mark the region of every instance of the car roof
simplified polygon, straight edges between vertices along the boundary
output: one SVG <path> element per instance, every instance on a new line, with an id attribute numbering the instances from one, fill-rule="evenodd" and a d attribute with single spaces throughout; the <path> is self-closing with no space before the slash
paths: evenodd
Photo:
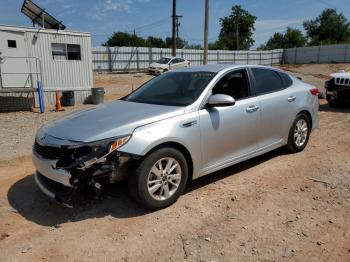
<path id="1" fill-rule="evenodd" d="M 171 56 L 163 56 L 160 58 L 166 58 L 170 59 L 179 58 L 183 59 L 185 58 Z"/>
<path id="2" fill-rule="evenodd" d="M 209 65 L 204 65 L 187 67 L 176 69 L 174 69 L 178 72 L 203 72 L 203 71 L 216 73 L 229 69 L 253 67 L 257 67 L 262 68 L 271 69 L 279 71 L 282 71 L 277 68 L 270 67 L 266 66 L 258 65 L 238 64 L 207 64 Z"/>

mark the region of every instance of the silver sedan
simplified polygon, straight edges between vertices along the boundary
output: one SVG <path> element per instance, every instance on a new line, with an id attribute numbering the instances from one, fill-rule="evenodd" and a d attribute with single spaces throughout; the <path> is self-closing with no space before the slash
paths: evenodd
<path id="1" fill-rule="evenodd" d="M 37 133 L 33 149 L 33 160 L 37 170 L 35 176 L 36 182 L 43 192 L 58 201 L 67 203 L 81 188 L 92 187 L 99 194 L 104 185 L 128 178 L 130 192 L 134 199 L 147 208 L 157 209 L 172 205 L 184 191 L 187 181 L 200 177 L 283 146 L 292 152 L 302 151 L 308 143 L 310 132 L 318 126 L 318 89 L 275 68 L 249 65 L 207 65 L 180 69 L 166 73 L 154 78 L 129 95 L 121 99 L 71 114 L 40 129 Z"/>

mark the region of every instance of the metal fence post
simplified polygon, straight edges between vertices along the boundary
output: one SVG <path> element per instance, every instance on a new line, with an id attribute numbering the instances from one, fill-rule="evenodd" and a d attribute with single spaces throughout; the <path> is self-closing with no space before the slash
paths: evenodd
<path id="1" fill-rule="evenodd" d="M 270 65 L 274 64 L 273 63 L 273 49 L 270 53 Z"/>
<path id="2" fill-rule="evenodd" d="M 349 45 L 345 45 L 345 49 L 344 58 L 344 62 L 347 62 L 347 54 Z"/>
<path id="3" fill-rule="evenodd" d="M 109 46 L 107 46 L 108 60 L 108 66 L 109 72 L 112 72 L 113 68 L 112 67 L 112 59 L 111 50 Z"/>
<path id="4" fill-rule="evenodd" d="M 320 57 L 321 49 L 321 45 L 319 45 L 318 48 L 317 59 L 317 63 L 320 63 Z"/>
<path id="5" fill-rule="evenodd" d="M 201 52 L 200 55 L 200 65 L 203 63 L 202 54 Z M 209 62 L 209 61 L 208 60 L 208 62 Z"/>
<path id="6" fill-rule="evenodd" d="M 233 63 L 236 64 L 236 51 L 233 51 Z"/>
<path id="7" fill-rule="evenodd" d="M 220 61 L 220 57 L 219 50 L 217 50 L 217 62 L 219 65 Z"/>
<path id="8" fill-rule="evenodd" d="M 259 63 L 261 66 L 262 62 L 262 51 L 260 51 L 259 54 Z"/>
<path id="9" fill-rule="evenodd" d="M 153 61 L 153 56 L 152 49 L 150 46 L 148 50 L 149 59 L 149 63 L 150 65 Z"/>
<path id="10" fill-rule="evenodd" d="M 286 49 L 283 49 L 282 51 L 282 55 L 280 63 L 282 64 L 286 64 Z"/>
<path id="11" fill-rule="evenodd" d="M 136 52 L 137 66 L 137 71 L 141 70 L 140 69 L 140 68 L 139 61 L 140 63 L 139 58 L 139 52 L 137 47 Z"/>

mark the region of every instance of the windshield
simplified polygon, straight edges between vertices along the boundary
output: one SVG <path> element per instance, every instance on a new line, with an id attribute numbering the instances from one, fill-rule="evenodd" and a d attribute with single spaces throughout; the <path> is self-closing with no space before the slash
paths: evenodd
<path id="1" fill-rule="evenodd" d="M 124 99 L 127 101 L 142 103 L 163 105 L 176 106 L 186 106 L 192 104 L 198 98 L 212 78 L 216 75 L 212 72 L 168 72 L 150 80 Z"/>
<path id="2" fill-rule="evenodd" d="M 168 58 L 162 57 L 164 58 L 160 58 L 156 63 L 162 64 L 166 64 L 172 59 Z"/>

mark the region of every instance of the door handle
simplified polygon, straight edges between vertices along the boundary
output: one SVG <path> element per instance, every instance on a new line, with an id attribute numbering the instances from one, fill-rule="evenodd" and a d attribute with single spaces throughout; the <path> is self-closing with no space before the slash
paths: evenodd
<path id="1" fill-rule="evenodd" d="M 287 100 L 289 101 L 287 102 L 292 102 L 296 100 L 296 96 L 289 96 Z"/>
<path id="2" fill-rule="evenodd" d="M 252 105 L 253 106 L 249 106 L 246 110 L 246 112 L 251 113 L 252 113 L 258 110 L 260 108 L 258 106 Z"/>

